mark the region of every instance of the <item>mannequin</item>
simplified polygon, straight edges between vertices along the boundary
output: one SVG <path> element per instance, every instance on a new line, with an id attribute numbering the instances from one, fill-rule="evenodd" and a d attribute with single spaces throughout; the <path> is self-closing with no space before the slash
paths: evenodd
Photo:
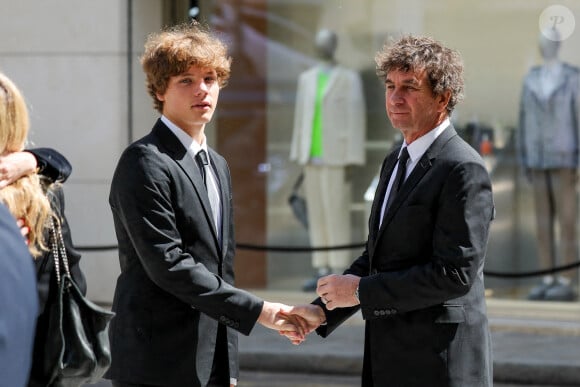
<path id="1" fill-rule="evenodd" d="M 364 145 L 366 129 L 366 121 L 362 81 L 358 73 L 338 65 L 335 56 L 338 41 L 336 33 L 327 29 L 322 29 L 316 34 L 315 45 L 319 61 L 317 65 L 301 74 L 298 82 L 290 159 L 304 167 L 304 192 L 308 205 L 309 233 L 311 245 L 315 247 L 335 246 L 350 243 L 350 187 L 348 183 L 347 168 L 356 165 L 363 165 L 365 161 Z M 312 256 L 312 264 L 317 274 L 303 285 L 303 291 L 315 291 L 317 279 L 330 273 L 340 273 L 351 264 L 351 257 L 348 250 L 333 250 L 329 251 L 313 251 Z"/>
<path id="2" fill-rule="evenodd" d="M 580 145 L 580 72 L 578 68 L 562 62 L 558 58 L 560 43 L 557 30 L 549 30 L 540 35 L 539 46 L 543 64 L 532 68 L 525 79 L 520 107 L 520 122 L 518 134 L 518 147 L 521 165 L 533 189 L 536 215 L 538 250 L 541 265 L 543 269 L 574 262 L 578 259 L 577 220 L 578 206 L 576 188 Z M 538 300 L 571 301 L 577 297 L 573 287 L 575 277 L 573 269 L 553 276 L 546 276 L 541 283 L 531 289 L 527 299 Z M 556 236 L 556 223 L 559 223 L 559 237 Z M 557 259 L 559 254 L 563 260 Z"/>

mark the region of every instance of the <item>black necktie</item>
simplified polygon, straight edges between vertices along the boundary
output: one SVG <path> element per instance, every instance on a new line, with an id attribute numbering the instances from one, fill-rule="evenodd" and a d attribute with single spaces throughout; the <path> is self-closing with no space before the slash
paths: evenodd
<path id="1" fill-rule="evenodd" d="M 221 226 L 220 215 L 219 210 L 220 206 L 219 195 L 218 189 L 214 178 L 207 176 L 211 173 L 209 169 L 210 168 L 209 163 L 208 157 L 206 151 L 201 150 L 194 156 L 200 170 L 207 192 L 210 203 L 211 208 L 214 221 L 218 233 L 221 239 L 221 234 L 220 230 Z"/>
<path id="2" fill-rule="evenodd" d="M 200 150 L 195 156 L 196 161 L 200 170 L 204 183 L 205 184 L 207 185 L 206 180 L 206 171 L 205 169 L 209 164 L 208 158 L 206 153 L 204 150 Z"/>
<path id="3" fill-rule="evenodd" d="M 385 212 L 387 210 L 399 191 L 405 179 L 406 173 L 406 168 L 407 162 L 409 158 L 409 154 L 407 148 L 408 147 L 404 147 L 399 157 L 397 171 L 393 184 L 390 191 L 385 208 Z"/>

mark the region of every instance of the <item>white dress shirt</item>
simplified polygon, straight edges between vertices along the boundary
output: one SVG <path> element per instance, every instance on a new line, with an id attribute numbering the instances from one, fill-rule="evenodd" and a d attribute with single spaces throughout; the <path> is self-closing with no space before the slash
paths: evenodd
<path id="1" fill-rule="evenodd" d="M 404 142 L 401 147 L 401 151 L 406 147 L 409 154 L 405 176 L 405 180 L 409 176 L 420 159 L 427 150 L 441 133 L 449 126 L 450 122 L 449 118 L 446 118 L 441 124 L 417 139 L 408 145 Z M 382 222 L 386 208 L 387 199 L 389 196 L 398 168 L 398 163 L 397 163 L 391 175 L 383 201 L 381 209 L 379 228 L 382 224 Z M 400 152 L 398 157 L 400 157 Z"/>
<path id="2" fill-rule="evenodd" d="M 173 123 L 166 117 L 162 115 L 161 120 L 175 135 L 187 150 L 190 156 L 197 165 L 195 157 L 200 150 L 204 150 L 208 156 L 209 167 L 208 169 L 210 173 L 206 175 L 206 186 L 209 196 L 212 190 L 217 203 L 216 209 L 212 207 L 213 216 L 219 239 L 221 240 L 222 217 L 221 210 L 221 200 L 219 192 L 218 180 L 212 167 L 211 159 L 207 147 L 207 142 L 205 141 L 201 144 L 198 143 L 184 131 Z"/>

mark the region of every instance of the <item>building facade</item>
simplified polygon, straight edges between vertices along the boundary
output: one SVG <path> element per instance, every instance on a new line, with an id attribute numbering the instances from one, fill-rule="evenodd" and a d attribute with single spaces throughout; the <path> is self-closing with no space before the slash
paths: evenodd
<path id="1" fill-rule="evenodd" d="M 116 241 L 108 201 L 110 182 L 119 154 L 132 141 L 147 133 L 156 117 L 138 60 L 147 34 L 193 17 L 214 27 L 227 41 L 234 59 L 230 84 L 221 92 L 219 109 L 208 131 L 209 142 L 228 159 L 232 171 L 238 250 L 236 266 L 239 286 L 300 291 L 301 283 L 312 275 L 310 252 L 292 248 L 310 246 L 307 229 L 295 218 L 287 201 L 301 168 L 289 160 L 297 81 L 301 73 L 318 62 L 313 43 L 318 30 L 328 28 L 338 35 L 337 62 L 361 74 L 366 105 L 365 165 L 354 167 L 349 180 L 351 235 L 344 245 L 356 245 L 350 251 L 355 259 L 367 234 L 366 222 L 373 191 L 373 182 L 385 153 L 399 140 L 384 111 L 384 87 L 375 74 L 374 54 L 388 39 L 404 33 L 428 34 L 461 51 L 466 65 L 466 98 L 453 115 L 453 122 L 465 138 L 486 157 L 492 175 L 497 211 L 490 238 L 486 270 L 491 272 L 514 273 L 539 270 L 532 191 L 518 163 L 515 147 L 520 97 L 524 77 L 531 67 L 540 63 L 538 39 L 542 26 L 553 22 L 571 33 L 561 41 L 560 60 L 580 66 L 580 33 L 575 30 L 575 17 L 580 19 L 580 3 L 574 0 L 560 1 L 558 12 L 545 19 L 552 2 L 541 0 L 443 0 L 435 2 L 424 0 L 101 0 L 97 2 L 85 0 L 20 1 L 0 0 L 0 30 L 5 38 L 0 41 L 0 68 L 18 84 L 29 102 L 31 118 L 30 146 L 56 147 L 73 163 L 73 174 L 65 185 L 67 212 L 76 245 L 96 248 L 83 251 L 82 267 L 87 275 L 90 297 L 99 302 L 110 303 L 119 270 L 115 246 Z M 486 278 L 491 297 L 522 299 L 539 277 L 503 278 L 491 275 Z"/>

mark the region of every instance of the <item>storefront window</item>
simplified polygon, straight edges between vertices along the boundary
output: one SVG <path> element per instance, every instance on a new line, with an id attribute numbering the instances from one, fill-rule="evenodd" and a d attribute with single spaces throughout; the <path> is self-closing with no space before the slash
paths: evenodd
<path id="1" fill-rule="evenodd" d="M 239 255 L 237 270 L 243 286 L 275 289 L 300 290 L 317 272 L 315 257 L 309 251 L 276 251 L 281 247 L 330 247 L 338 245 L 357 245 L 345 251 L 351 261 L 357 257 L 366 238 L 369 208 L 378 171 L 384 157 L 401 138 L 391 126 L 384 110 L 384 86 L 375 73 L 374 55 L 388 39 L 406 33 L 427 34 L 460 51 L 465 63 L 466 98 L 456 109 L 451 120 L 457 130 L 485 159 L 492 178 L 497 215 L 492 224 L 486 264 L 486 286 L 493 297 L 527 299 L 533 287 L 541 283 L 545 277 L 540 275 L 521 277 L 517 274 L 578 262 L 576 173 L 578 164 L 580 86 L 572 75 L 562 86 L 556 73 L 544 99 L 557 98 L 553 106 L 570 110 L 557 114 L 561 121 L 553 122 L 539 112 L 540 106 L 525 101 L 524 82 L 532 67 L 554 62 L 540 52 L 541 30 L 551 25 L 561 31 L 554 60 L 574 67 L 580 65 L 580 35 L 575 29 L 574 15 L 580 15 L 580 4 L 575 1 L 561 1 L 554 10 L 552 2 L 516 0 L 471 1 L 381 0 L 340 1 L 286 0 L 198 1 L 201 19 L 205 18 L 227 38 L 234 60 L 232 82 L 222 93 L 216 128 L 216 147 L 226 156 L 232 169 Z M 313 105 L 328 79 L 315 78 L 307 95 L 299 86 L 299 78 L 312 68 L 329 66 L 329 61 L 356 76 L 336 95 L 332 106 L 340 110 L 333 115 L 348 117 L 362 113 L 362 118 L 345 119 L 333 125 L 341 138 L 348 138 L 344 145 L 326 132 L 321 141 L 322 150 L 328 153 L 343 145 L 356 148 L 356 136 L 350 137 L 353 131 L 360 135 L 363 161 L 345 160 L 338 174 L 344 174 L 344 184 L 329 189 L 337 195 L 344 189 L 346 204 L 332 198 L 318 204 L 335 206 L 337 212 L 346 212 L 346 229 L 341 240 L 332 239 L 322 244 L 311 243 L 312 239 L 323 240 L 300 222 L 288 201 L 297 179 L 304 170 L 303 162 L 291 156 L 297 121 L 305 98 L 310 98 Z M 521 110 L 533 106 L 536 121 L 546 119 L 536 140 L 536 156 L 555 143 L 572 152 L 570 164 L 524 165 L 520 147 L 523 139 Z M 336 35 L 336 50 L 321 53 L 321 30 Z M 571 171 L 569 185 L 554 187 L 564 179 L 557 170 L 565 167 Z M 569 278 L 577 287 L 577 268 L 556 274 Z M 362 95 L 359 100 L 341 106 L 357 89 L 359 83 Z M 537 192 L 546 189 L 547 207 L 537 205 Z M 327 226 L 340 234 L 342 219 L 338 216 Z M 336 261 L 330 269 L 338 268 L 341 257 L 332 257 Z M 559 86 L 568 90 L 558 95 Z M 571 119 L 561 123 L 566 113 Z M 360 127 L 347 126 L 362 122 Z"/>

